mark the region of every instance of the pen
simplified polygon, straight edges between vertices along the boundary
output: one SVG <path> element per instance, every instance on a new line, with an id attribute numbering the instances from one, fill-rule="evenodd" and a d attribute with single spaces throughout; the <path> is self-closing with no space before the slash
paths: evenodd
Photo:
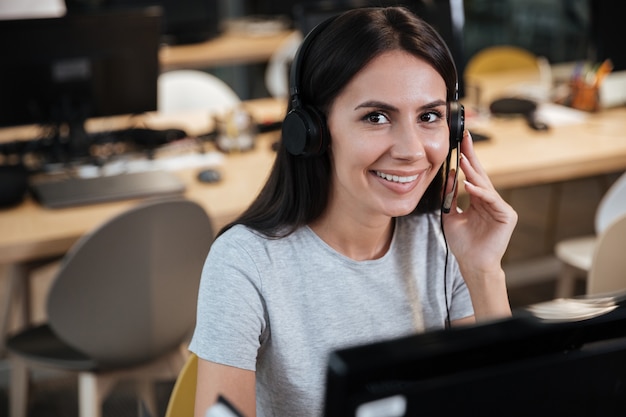
<path id="1" fill-rule="evenodd" d="M 605 59 L 602 63 L 597 69 L 595 72 L 595 76 L 594 78 L 593 85 L 597 87 L 601 84 L 605 77 L 612 71 L 613 67 L 612 63 L 610 59 Z"/>

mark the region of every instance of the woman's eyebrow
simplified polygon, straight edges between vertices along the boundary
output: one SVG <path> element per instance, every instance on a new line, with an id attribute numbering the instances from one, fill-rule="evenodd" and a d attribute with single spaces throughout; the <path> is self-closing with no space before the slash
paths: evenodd
<path id="1" fill-rule="evenodd" d="M 384 102 L 378 101 L 372 100 L 374 101 L 367 101 L 362 103 L 357 106 L 354 110 L 357 110 L 363 108 L 376 108 L 384 110 L 393 111 L 397 111 L 398 109 L 396 107 Z"/>
<path id="2" fill-rule="evenodd" d="M 360 104 L 353 109 L 356 110 L 363 108 L 376 108 L 389 111 L 398 111 L 398 108 L 394 106 L 384 102 L 373 100 L 367 101 Z M 420 109 L 430 109 L 435 108 L 440 106 L 444 106 L 447 104 L 445 100 L 436 100 L 434 101 L 420 106 Z"/>

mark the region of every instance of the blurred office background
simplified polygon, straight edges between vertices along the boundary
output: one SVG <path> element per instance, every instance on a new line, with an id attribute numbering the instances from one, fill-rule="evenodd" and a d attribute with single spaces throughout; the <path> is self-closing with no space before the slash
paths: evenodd
<path id="1" fill-rule="evenodd" d="M 511 265 L 510 275 L 515 282 L 510 292 L 512 306 L 516 307 L 551 298 L 554 293 L 554 284 L 544 276 L 557 276 L 558 264 L 553 256 L 553 244 L 562 238 L 593 233 L 593 217 L 602 194 L 620 173 L 569 181 L 560 185 L 560 198 L 555 222 L 545 216 L 553 189 L 551 185 L 534 186 L 505 192 L 506 197 L 521 215 L 506 258 L 507 265 Z M 474 0 L 454 1 L 450 4 L 462 4 L 465 21 L 463 32 L 463 53 L 465 61 L 485 47 L 500 44 L 517 45 L 545 58 L 552 64 L 569 63 L 580 60 L 597 60 L 598 52 L 591 39 L 594 25 L 590 11 L 591 0 Z M 253 30 L 273 21 L 278 27 L 291 28 L 295 26 L 292 13 L 294 1 L 278 0 L 205 0 L 218 17 L 210 16 L 215 25 L 215 35 L 229 27 L 239 30 Z M 36 402 L 32 407 L 33 417 L 77 416 L 75 382 L 69 377 L 58 383 L 58 378 L 47 380 L 44 374 L 35 392 Z M 204 69 L 228 83 L 243 100 L 269 96 L 264 80 L 267 63 L 232 65 Z M 136 415 L 134 397 L 121 387 L 105 404 L 105 417 L 112 416 L 122 417 Z M 3 362 L 0 367 L 0 416 L 7 415 L 6 391 L 9 370 Z M 168 383 L 159 387 L 159 406 L 164 409 L 172 385 Z M 524 282 L 526 275 L 538 278 Z"/>

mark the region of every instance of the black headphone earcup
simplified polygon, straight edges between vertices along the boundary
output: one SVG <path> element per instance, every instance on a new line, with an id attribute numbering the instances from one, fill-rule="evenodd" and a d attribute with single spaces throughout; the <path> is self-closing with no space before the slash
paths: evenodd
<path id="1" fill-rule="evenodd" d="M 456 101 L 452 101 L 450 104 L 449 113 L 449 117 L 448 121 L 450 136 L 450 150 L 455 149 L 460 143 L 462 139 L 465 128 L 465 116 L 464 109 L 463 105 Z"/>
<path id="2" fill-rule="evenodd" d="M 328 134 L 324 116 L 314 108 L 307 106 L 304 108 L 295 108 L 290 111 L 285 118 L 282 125 L 282 140 L 288 152 L 293 155 L 298 156 L 311 156 L 318 155 L 324 152 L 328 145 Z"/>

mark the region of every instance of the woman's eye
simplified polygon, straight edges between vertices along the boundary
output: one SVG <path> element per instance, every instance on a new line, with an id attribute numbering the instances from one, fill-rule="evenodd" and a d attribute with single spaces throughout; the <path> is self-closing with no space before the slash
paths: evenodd
<path id="1" fill-rule="evenodd" d="M 434 122 L 438 120 L 442 117 L 442 114 L 438 112 L 432 111 L 434 112 L 429 112 L 425 113 L 420 116 L 421 121 L 430 123 Z"/>
<path id="2" fill-rule="evenodd" d="M 388 123 L 389 121 L 385 115 L 381 113 L 375 112 L 377 113 L 371 113 L 365 116 L 365 120 L 370 123 L 375 124 L 381 124 Z"/>

